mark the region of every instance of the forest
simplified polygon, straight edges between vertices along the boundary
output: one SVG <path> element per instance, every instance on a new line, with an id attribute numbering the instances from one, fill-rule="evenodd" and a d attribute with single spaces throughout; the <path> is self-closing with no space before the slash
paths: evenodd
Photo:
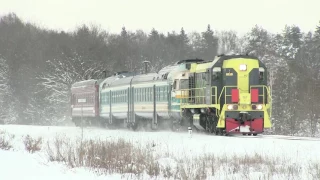
<path id="1" fill-rule="evenodd" d="M 10 13 L 0 17 L 0 121 L 6 124 L 61 125 L 70 121 L 70 88 L 73 83 L 81 80 L 103 78 L 105 70 L 109 76 L 115 72 L 127 70 L 139 72 L 143 71 L 143 61 L 150 61 L 150 72 L 156 72 L 165 66 L 170 65 L 180 60 L 196 58 L 210 60 L 219 54 L 238 53 L 248 53 L 258 57 L 267 65 L 269 72 L 269 83 L 272 87 L 273 106 L 272 111 L 272 133 L 277 134 L 313 136 L 319 136 L 320 120 L 319 102 L 320 82 L 320 22 L 316 24 L 313 32 L 302 32 L 298 25 L 284 25 L 282 32 L 277 34 L 272 33 L 257 25 L 244 35 L 239 35 L 234 31 L 214 31 L 214 24 L 204 26 L 202 32 L 190 32 L 182 27 L 178 33 L 174 31 L 166 33 L 158 32 L 155 26 L 149 33 L 141 30 L 130 31 L 125 28 L 119 29 L 119 33 L 111 33 L 104 30 L 98 25 L 81 25 L 72 32 L 67 32 L 44 28 L 31 22 L 26 22 L 14 13 Z"/>

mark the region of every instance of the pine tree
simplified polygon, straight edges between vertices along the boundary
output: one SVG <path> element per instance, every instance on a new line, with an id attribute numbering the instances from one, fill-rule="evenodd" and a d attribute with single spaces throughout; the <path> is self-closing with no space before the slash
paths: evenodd
<path id="1" fill-rule="evenodd" d="M 207 27 L 207 30 L 204 32 L 202 32 L 203 43 L 203 47 L 202 47 L 204 52 L 203 57 L 205 59 L 215 59 L 213 58 L 217 55 L 218 47 L 218 38 L 214 36 L 214 32 L 211 30 L 210 23 Z"/>
<path id="2" fill-rule="evenodd" d="M 179 48 L 180 54 L 178 58 L 180 59 L 184 59 L 188 58 L 190 50 L 189 39 L 185 32 L 183 28 L 182 27 L 179 35 Z"/>
<path id="3" fill-rule="evenodd" d="M 166 50 L 165 39 L 164 35 L 159 33 L 156 29 L 153 28 L 150 33 L 148 37 L 146 49 L 147 49 L 146 52 L 147 61 L 148 59 L 151 63 L 150 64 L 150 71 L 152 72 L 156 72 L 160 70 L 165 65 L 164 63 L 167 56 L 166 55 Z"/>

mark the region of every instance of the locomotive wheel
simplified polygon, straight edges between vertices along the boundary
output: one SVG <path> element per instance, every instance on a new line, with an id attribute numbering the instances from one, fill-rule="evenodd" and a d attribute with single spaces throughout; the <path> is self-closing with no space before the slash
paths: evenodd
<path id="1" fill-rule="evenodd" d="M 253 136 L 257 136 L 257 133 L 253 133 Z"/>
<path id="2" fill-rule="evenodd" d="M 214 133 L 217 134 L 217 130 L 218 130 L 216 127 L 218 122 L 216 118 L 212 116 L 207 116 L 206 125 L 206 131 L 210 133 Z"/>

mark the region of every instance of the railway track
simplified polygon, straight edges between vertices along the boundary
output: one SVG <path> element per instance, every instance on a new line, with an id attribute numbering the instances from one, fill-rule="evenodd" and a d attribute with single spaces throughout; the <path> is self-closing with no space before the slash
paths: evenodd
<path id="1" fill-rule="evenodd" d="M 227 135 L 229 136 L 220 135 L 210 134 L 206 132 L 198 131 L 192 131 L 192 134 L 197 135 L 209 136 L 216 137 L 236 138 L 240 138 L 267 139 L 274 139 L 293 140 L 312 141 L 320 141 L 320 138 L 314 137 L 304 137 L 296 136 L 276 135 L 270 135 L 258 134 L 257 136 L 237 134 Z M 153 130 L 146 128 L 148 129 L 140 129 L 135 132 L 167 132 L 181 134 L 185 134 L 187 135 L 189 133 L 188 130 L 182 131 L 172 131 L 168 129 L 169 130 Z M 125 131 L 132 131 L 125 128 L 109 129 L 108 128 L 94 127 L 90 126 L 92 127 L 85 127 L 93 130 L 95 129 L 100 130 L 104 129 L 102 130 Z"/>

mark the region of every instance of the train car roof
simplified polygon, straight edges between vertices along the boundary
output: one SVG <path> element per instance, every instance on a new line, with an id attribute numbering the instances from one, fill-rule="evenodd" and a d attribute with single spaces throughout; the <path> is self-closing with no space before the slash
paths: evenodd
<path id="1" fill-rule="evenodd" d="M 129 76 L 130 77 L 120 76 L 116 74 L 113 76 L 107 78 L 103 81 L 101 83 L 103 87 L 111 87 L 123 85 L 136 84 L 144 82 L 158 81 L 165 80 L 168 78 L 169 73 L 182 68 L 183 70 L 182 65 L 185 69 L 186 67 L 182 64 L 186 64 L 203 62 L 205 60 L 199 59 L 189 59 L 185 60 L 182 60 L 177 62 L 173 65 L 166 66 L 161 69 L 158 73 L 138 74 L 134 74 L 126 72 L 127 71 L 121 72 L 121 75 L 128 74 Z"/>
<path id="2" fill-rule="evenodd" d="M 81 87 L 88 86 L 94 86 L 96 84 L 97 80 L 93 79 L 89 79 L 89 80 L 80 81 L 76 82 L 70 86 L 73 88 Z"/>

